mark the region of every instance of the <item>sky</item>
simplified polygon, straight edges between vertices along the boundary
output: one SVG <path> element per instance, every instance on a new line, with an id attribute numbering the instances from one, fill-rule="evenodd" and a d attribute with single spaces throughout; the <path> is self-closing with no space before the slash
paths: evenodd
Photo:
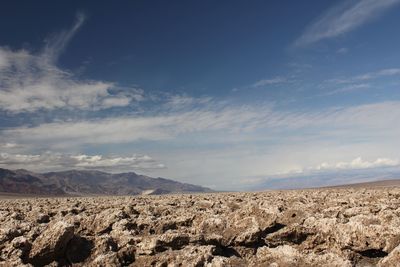
<path id="1" fill-rule="evenodd" d="M 115 173 L 132 171 L 154 177 L 164 177 L 221 190 L 239 190 L 273 178 L 290 183 L 300 177 L 324 177 L 335 172 L 380 173 L 400 167 L 400 52 L 400 0 L 290 1 L 241 1 L 237 0 L 171 1 L 76 1 L 17 1 L 2 1 L 0 12 L 0 167 L 12 169 L 22 168 L 40 172 L 71 169 L 96 169 Z"/>

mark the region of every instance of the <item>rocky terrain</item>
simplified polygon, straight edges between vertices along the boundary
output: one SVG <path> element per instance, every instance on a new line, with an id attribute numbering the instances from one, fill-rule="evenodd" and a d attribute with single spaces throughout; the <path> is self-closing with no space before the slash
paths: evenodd
<path id="1" fill-rule="evenodd" d="M 263 192 L 257 193 L 223 193 L 122 197 L 74 198 L 35 198 L 0 200 L 0 266 L 210 266 L 397 266 L 400 261 L 400 188 L 371 188 L 367 189 L 331 189 Z"/>
<path id="2" fill-rule="evenodd" d="M 153 178 L 148 176 L 136 174 L 135 172 L 113 174 L 99 171 L 89 170 L 74 170 L 57 172 L 41 173 L 36 173 L 21 169 L 19 170 L 10 170 L 0 168 L 0 196 L 3 194 L 14 194 L 58 196 L 109 195 L 127 195 L 150 194 L 183 193 L 181 192 L 211 192 L 212 190 L 199 186 L 175 181 L 163 178 Z"/>

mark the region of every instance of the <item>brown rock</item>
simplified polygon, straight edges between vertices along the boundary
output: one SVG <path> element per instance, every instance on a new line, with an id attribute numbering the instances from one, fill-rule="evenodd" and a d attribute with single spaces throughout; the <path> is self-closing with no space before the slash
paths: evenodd
<path id="1" fill-rule="evenodd" d="M 32 244 L 32 248 L 29 255 L 29 261 L 35 265 L 43 265 L 48 264 L 55 260 L 59 257 L 65 252 L 68 242 L 73 238 L 74 232 L 74 226 L 66 223 L 62 221 L 59 221 L 49 226 Z"/>
<path id="2" fill-rule="evenodd" d="M 378 266 L 379 267 L 398 267 L 400 264 L 400 246 L 398 246 L 393 251 L 392 250 L 388 256 L 379 261 Z"/>

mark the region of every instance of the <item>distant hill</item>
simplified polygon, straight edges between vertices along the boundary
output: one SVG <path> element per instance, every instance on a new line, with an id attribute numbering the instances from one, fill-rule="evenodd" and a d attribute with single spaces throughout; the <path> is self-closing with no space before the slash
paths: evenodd
<path id="1" fill-rule="evenodd" d="M 127 195 L 150 194 L 182 193 L 193 192 L 211 192 L 211 189 L 203 187 L 162 178 L 154 178 L 147 176 L 137 174 L 133 172 L 114 174 L 98 171 L 78 170 L 74 170 L 58 172 L 40 173 L 36 173 L 25 170 L 10 170 L 0 168 L 0 193 L 15 194 L 38 195 Z"/>
<path id="2" fill-rule="evenodd" d="M 400 179 L 392 179 L 390 180 L 385 180 L 366 182 L 360 183 L 346 184 L 333 186 L 325 187 L 326 188 L 362 188 L 381 187 L 396 187 L 400 186 Z"/>

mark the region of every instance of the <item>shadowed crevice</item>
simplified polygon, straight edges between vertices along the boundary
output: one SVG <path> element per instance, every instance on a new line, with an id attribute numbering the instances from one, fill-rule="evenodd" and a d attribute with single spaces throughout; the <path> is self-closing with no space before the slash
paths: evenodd
<path id="1" fill-rule="evenodd" d="M 369 250 L 360 251 L 359 254 L 365 257 L 372 258 L 382 258 L 387 256 L 388 254 L 388 253 L 382 250 L 376 249 L 367 249 Z"/>

